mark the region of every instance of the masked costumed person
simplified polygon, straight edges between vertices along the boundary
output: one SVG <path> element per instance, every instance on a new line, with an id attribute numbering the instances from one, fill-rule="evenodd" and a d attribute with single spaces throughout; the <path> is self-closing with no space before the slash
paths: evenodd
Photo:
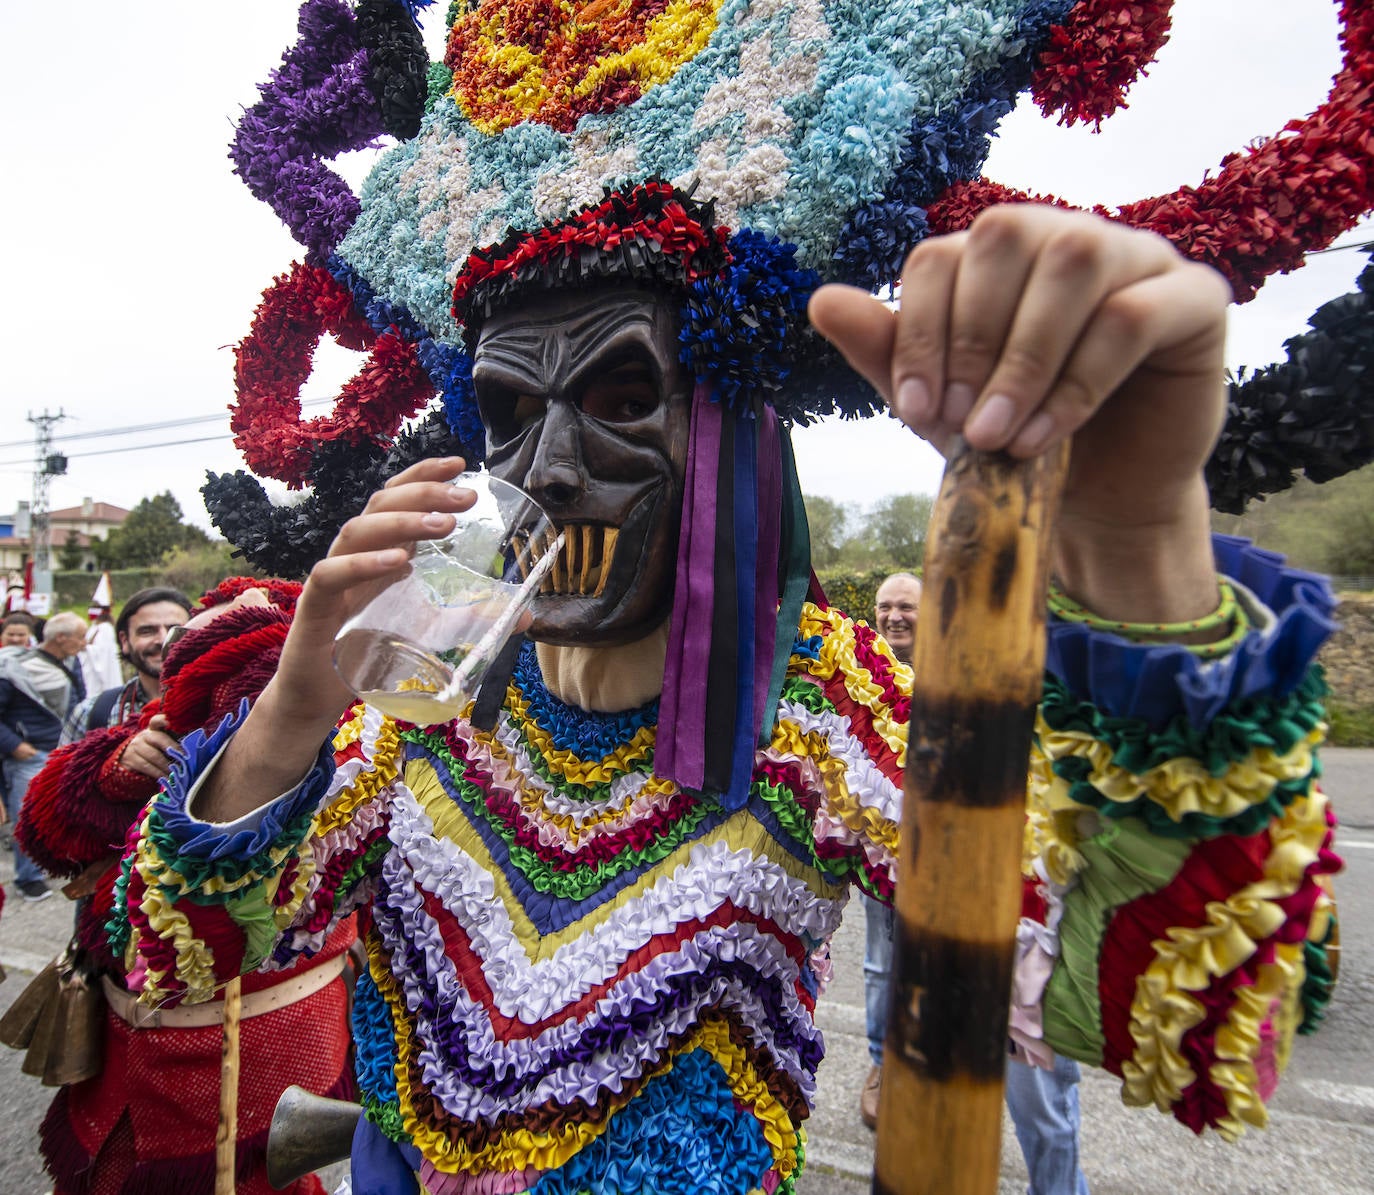
<path id="1" fill-rule="evenodd" d="M 986 132 L 1036 70 L 1066 61 L 1070 4 L 781 4 L 454 5 L 445 63 L 426 66 L 405 6 L 307 3 L 299 42 L 239 129 L 237 169 L 292 225 L 311 255 L 270 291 L 239 357 L 238 437 L 253 468 L 314 487 L 314 513 L 331 508 L 331 471 L 352 443 L 362 455 L 437 388 L 450 426 L 468 442 L 480 416 L 489 470 L 530 490 L 566 535 L 509 677 L 452 723 L 412 726 L 355 700 L 330 667 L 333 637 L 379 583 L 404 573 L 409 545 L 447 533 L 472 496 L 450 484 L 462 461 L 422 459 L 373 495 L 310 572 L 274 675 L 252 707 L 190 737 L 125 860 L 111 932 L 150 1003 L 200 1000 L 245 960 L 309 949 L 330 920 L 359 909 L 370 962 L 353 1009 L 362 1120 L 352 1153 L 356 1191 L 791 1191 L 801 1167 L 822 1044 L 812 1011 L 827 972 L 826 945 L 853 887 L 890 898 L 911 675 L 872 632 L 808 594 L 809 560 L 788 422 L 880 405 L 808 324 L 804 312 L 902 419 L 922 434 L 1028 458 L 1071 436 L 1076 450 L 1052 553 L 1062 592 L 1031 775 L 1027 919 L 1016 1037 L 1121 1074 L 1126 1098 L 1232 1134 L 1259 1122 L 1323 936 L 1331 824 L 1312 769 L 1321 713 L 1310 659 L 1329 626 L 1325 585 L 1238 541 L 1210 542 L 1202 469 L 1225 412 L 1221 370 L 1226 283 L 1154 235 L 1091 216 L 1026 205 L 983 213 L 968 231 L 920 244 L 930 203 L 970 220 Z M 374 355 L 328 420 L 302 426 L 291 407 L 312 339 L 328 328 Z M 383 127 L 399 137 L 356 202 L 317 159 Z M 234 538 L 268 549 L 260 491 L 241 477 L 215 480 L 206 493 Z M 865 292 L 900 275 L 906 300 L 895 313 Z M 310 117 L 327 100 L 349 116 L 326 137 Z M 305 529 L 290 513 L 271 525 L 300 547 Z M 282 934 L 270 944 L 252 932 L 269 911 Z"/>
<path id="2" fill-rule="evenodd" d="M 41 1127 L 40 1149 L 60 1195 L 155 1191 L 208 1192 L 214 1190 L 220 1109 L 223 1004 L 213 979 L 200 992 L 207 1002 L 169 1007 L 136 1003 L 131 991 L 166 964 L 112 953 L 106 932 L 120 870 L 120 847 L 170 767 L 179 736 L 211 726 L 257 694 L 274 669 L 300 586 L 296 583 L 233 578 L 202 598 L 196 654 L 169 649 L 161 674 L 162 692 L 116 726 L 98 728 L 54 752 L 31 786 L 15 835 L 49 873 L 72 879 L 63 892 L 78 901 L 73 951 L 80 974 L 104 993 L 104 1013 L 81 1079 L 60 1085 Z M 259 923 L 224 921 L 200 929 L 242 955 L 242 982 L 235 1191 L 269 1194 L 264 1162 L 268 1126 L 281 1091 L 294 1084 L 320 1095 L 351 1096 L 355 1090 L 349 1065 L 348 996 L 343 973 L 356 928 L 354 917 L 322 918 L 313 929 L 301 927 L 300 942 L 309 949 L 273 955 L 268 944 L 277 931 L 269 901 Z M 308 1175 L 288 1188 L 299 1195 L 324 1191 L 317 1178 Z M 152 919 L 170 927 L 176 914 L 149 908 Z M 200 871 L 200 880 L 216 886 L 212 864 Z"/>

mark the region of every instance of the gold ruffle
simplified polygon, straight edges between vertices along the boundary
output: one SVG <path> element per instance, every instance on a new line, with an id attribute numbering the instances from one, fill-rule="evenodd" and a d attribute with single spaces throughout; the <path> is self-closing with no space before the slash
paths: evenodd
<path id="1" fill-rule="evenodd" d="M 403 744 L 393 718 L 383 716 L 376 740 L 369 754 L 372 767 L 361 770 L 352 783 L 334 796 L 315 816 L 310 837 L 318 838 L 345 826 L 352 820 L 356 810 L 372 801 L 397 778 L 403 755 Z M 364 712 L 361 708 L 356 716 L 335 732 L 335 749 L 340 752 L 362 737 Z"/>
<path id="2" fill-rule="evenodd" d="M 1155 959 L 1137 980 L 1129 1030 L 1137 1046 L 1131 1058 L 1123 1062 L 1123 1100 L 1131 1106 L 1154 1105 L 1166 1112 L 1197 1075 L 1178 1051 L 1183 1036 L 1204 1018 L 1204 1005 L 1187 993 L 1205 989 L 1214 979 L 1228 974 L 1253 956 L 1257 942 L 1273 935 L 1287 918 L 1275 901 L 1296 893 L 1327 835 L 1326 798 L 1318 791 L 1294 800 L 1271 829 L 1272 848 L 1264 863 L 1263 877 L 1222 901 L 1207 904 L 1205 926 L 1170 928 L 1155 944 Z M 1264 1114 L 1255 1090 L 1253 1058 L 1259 1042 L 1258 1027 L 1274 999 L 1290 999 L 1292 987 L 1302 985 L 1302 967 L 1289 964 L 1273 967 L 1269 982 L 1276 984 L 1274 993 L 1237 991 L 1236 1026 L 1226 1041 L 1235 1058 L 1228 1058 L 1223 1075 L 1232 1114 L 1221 1131 L 1235 1135 Z M 1289 1041 L 1296 1021 L 1285 1027 Z M 1256 1021 L 1250 1033 L 1247 1019 Z"/>
<path id="3" fill-rule="evenodd" d="M 800 669 L 822 680 L 831 680 L 839 671 L 850 699 L 871 711 L 875 731 L 896 755 L 900 766 L 905 767 L 907 736 L 906 722 L 894 719 L 891 706 L 884 701 L 882 688 L 873 681 L 871 672 L 858 663 L 855 651 L 856 640 L 853 625 L 843 614 L 833 610 L 822 611 L 809 602 L 804 604 L 798 638 L 821 637 L 822 641 L 817 660 L 800 658 Z M 908 666 L 897 661 L 884 641 L 879 638 L 875 642 L 873 650 L 891 661 L 899 688 L 909 695 L 913 674 Z"/>
<path id="4" fill-rule="evenodd" d="M 775 726 L 766 751 L 781 758 L 792 757 L 808 761 L 815 765 L 820 775 L 826 798 L 827 810 L 863 841 L 871 841 L 896 854 L 899 840 L 898 823 L 884 816 L 873 806 L 862 803 L 849 788 L 847 766 L 844 760 L 832 756 L 825 738 L 819 731 L 804 732 L 791 720 L 781 719 Z"/>
<path id="5" fill-rule="evenodd" d="M 1037 783 L 1046 785 L 1045 802 L 1051 810 L 1075 805 L 1068 796 L 1068 785 L 1050 771 L 1051 762 L 1072 756 L 1089 759 L 1092 770 L 1087 779 L 1098 792 L 1113 802 L 1128 803 L 1144 797 L 1160 807 L 1177 823 L 1190 813 L 1221 819 L 1232 818 L 1269 799 L 1278 783 L 1299 780 L 1312 773 L 1314 748 L 1324 739 L 1324 726 L 1318 726 L 1284 754 L 1261 746 L 1228 766 L 1220 776 L 1211 775 L 1195 758 L 1177 757 L 1137 775 L 1113 763 L 1111 748 L 1085 731 L 1053 730 L 1039 712 L 1036 725 L 1038 751 L 1033 753 L 1032 771 Z"/>

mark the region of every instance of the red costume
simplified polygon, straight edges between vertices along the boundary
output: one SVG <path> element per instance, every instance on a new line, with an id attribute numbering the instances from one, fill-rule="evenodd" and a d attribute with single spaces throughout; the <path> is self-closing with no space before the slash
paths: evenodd
<path id="1" fill-rule="evenodd" d="M 111 909 L 123 841 L 157 787 L 156 782 L 119 764 L 127 742 L 161 712 L 175 736 L 217 721 L 244 697 L 253 698 L 274 670 L 285 633 L 298 587 L 273 583 L 269 592 L 276 605 L 229 612 L 205 633 L 219 645 L 189 661 L 170 650 L 163 672 L 164 695 L 121 726 L 97 730 L 55 753 L 33 783 L 16 834 L 24 849 L 51 874 L 85 878 L 89 893 L 77 912 L 77 940 L 100 968 L 107 995 L 102 1073 L 58 1091 L 41 1127 L 41 1149 L 57 1195 L 154 1195 L 213 1191 L 220 1088 L 221 1006 L 167 1010 L 150 1021 L 146 1009 L 135 1010 L 125 987 L 123 963 L 109 955 L 102 926 Z M 278 1096 L 290 1084 L 337 1098 L 353 1098 L 344 963 L 357 931 L 350 917 L 329 935 L 314 954 L 288 969 L 252 972 L 242 981 L 236 1175 L 238 1195 L 272 1195 L 265 1174 L 266 1135 Z M 227 600 L 252 582 L 234 581 L 206 596 L 207 606 Z M 295 1195 L 322 1195 L 322 1185 L 311 1175 L 286 1189 Z"/>

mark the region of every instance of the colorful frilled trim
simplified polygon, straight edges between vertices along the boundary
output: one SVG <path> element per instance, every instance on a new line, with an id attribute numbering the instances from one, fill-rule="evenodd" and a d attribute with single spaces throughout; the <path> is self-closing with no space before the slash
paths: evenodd
<path id="1" fill-rule="evenodd" d="M 738 810 L 656 773 L 657 704 L 606 716 L 565 705 L 545 688 L 532 647 L 520 655 L 495 729 L 407 726 L 360 706 L 339 725 L 332 748 L 298 790 L 271 805 L 253 827 L 226 833 L 187 816 L 186 793 L 235 728 L 231 720 L 210 736 L 196 735 L 146 820 L 122 888 L 133 971 L 148 1000 L 204 999 L 235 965 L 285 965 L 343 911 L 369 900 L 369 972 L 358 984 L 353 1019 L 359 1086 L 369 1120 L 385 1138 L 420 1152 L 419 1177 L 428 1192 L 625 1192 L 644 1189 L 651 1172 L 656 1190 L 793 1191 L 823 1045 L 812 1014 L 828 970 L 824 944 L 837 926 L 851 882 L 890 893 L 909 673 L 868 628 L 811 605 L 804 606 L 770 737 L 756 753 L 748 799 Z M 268 925 L 282 933 L 275 948 L 265 944 Z"/>
<path id="2" fill-rule="evenodd" d="M 1323 685 L 1312 658 L 1330 624 L 1331 594 L 1322 585 L 1238 540 L 1218 539 L 1218 566 L 1278 614 L 1272 624 L 1255 629 L 1230 659 L 1200 665 L 1188 654 L 1099 635 L 1089 641 L 1066 626 L 1053 627 L 1050 674 L 1036 726 L 1027 821 L 1028 920 L 1023 934 L 1014 1033 L 1033 1055 L 1044 1046 L 1118 1074 L 1127 1104 L 1156 1106 L 1198 1132 L 1211 1126 L 1228 1139 L 1266 1123 L 1266 1108 L 1298 1027 L 1313 1024 L 1331 989 L 1325 954 L 1331 908 L 1326 878 L 1341 867 L 1330 848 L 1335 819 L 1321 790 L 1315 749 L 1324 738 Z"/>
<path id="3" fill-rule="evenodd" d="M 240 353 L 237 432 L 253 469 L 313 489 L 309 512 L 280 516 L 246 474 L 212 479 L 206 498 L 217 526 L 253 560 L 298 575 L 360 503 L 404 417 L 437 393 L 448 429 L 472 465 L 484 455 L 471 382 L 470 336 L 487 312 L 531 290 L 613 278 L 675 288 L 683 297 L 683 359 L 713 398 L 742 408 L 766 400 L 786 422 L 878 411 L 879 401 L 809 329 L 801 313 L 820 281 L 890 286 L 910 248 L 928 234 L 965 227 L 989 203 L 1031 198 L 979 177 L 993 134 L 1022 91 L 1060 120 L 1099 122 L 1117 109 L 1168 38 L 1168 0 L 992 0 L 953 7 L 918 2 L 783 6 L 740 0 L 687 0 L 669 5 L 614 0 L 570 15 L 565 6 L 504 0 L 449 6 L 444 61 L 427 63 L 416 25 L 422 0 L 305 0 L 296 43 L 241 121 L 231 155 L 238 173 L 286 222 L 308 255 L 269 291 Z M 1213 178 L 1106 214 L 1166 235 L 1187 254 L 1222 269 L 1243 301 L 1274 271 L 1294 269 L 1374 206 L 1374 152 L 1363 132 L 1374 78 L 1374 13 L 1351 0 L 1342 5 L 1344 64 L 1324 105 L 1262 145 L 1227 157 Z M 372 354 L 331 415 L 301 423 L 298 396 L 311 345 L 327 329 Z M 328 164 L 337 154 L 370 145 L 382 131 L 398 138 L 356 197 Z M 1303 403 L 1319 436 L 1323 413 Z"/>
<path id="4" fill-rule="evenodd" d="M 1276 625 L 1250 635 L 1230 657 L 1214 662 L 1201 661 L 1180 645 L 1142 645 L 1091 631 L 1078 624 L 1050 621 L 1046 669 L 1074 694 L 1087 694 L 1104 714 L 1139 719 L 1155 730 L 1181 715 L 1194 725 L 1207 726 L 1228 704 L 1264 694 L 1286 695 L 1302 682 L 1319 645 L 1334 631 L 1335 598 L 1325 577 L 1284 566 L 1283 556 L 1255 547 L 1242 538 L 1214 535 L 1213 543 L 1218 572 L 1241 584 L 1278 617 Z"/>

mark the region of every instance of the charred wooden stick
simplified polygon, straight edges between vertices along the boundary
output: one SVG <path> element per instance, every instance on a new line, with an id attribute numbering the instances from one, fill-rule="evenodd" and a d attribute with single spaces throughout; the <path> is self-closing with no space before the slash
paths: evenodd
<path id="1" fill-rule="evenodd" d="M 215 1195 L 234 1195 L 236 1183 L 236 1161 L 238 1086 L 240 1063 L 240 1033 L 241 979 L 236 975 L 225 987 L 222 1035 L 221 1085 L 216 1145 L 216 1162 Z"/>
<path id="2" fill-rule="evenodd" d="M 1067 449 L 1025 463 L 961 448 L 951 455 L 928 535 L 924 590 L 913 659 L 915 678 L 905 776 L 905 801 L 897 879 L 890 1015 L 886 1036 L 873 1192 L 883 1195 L 994 1195 L 998 1184 L 1001 1112 L 1011 979 L 1021 894 L 1020 870 L 1029 743 L 1042 684 L 1050 530 L 1067 460 Z"/>

